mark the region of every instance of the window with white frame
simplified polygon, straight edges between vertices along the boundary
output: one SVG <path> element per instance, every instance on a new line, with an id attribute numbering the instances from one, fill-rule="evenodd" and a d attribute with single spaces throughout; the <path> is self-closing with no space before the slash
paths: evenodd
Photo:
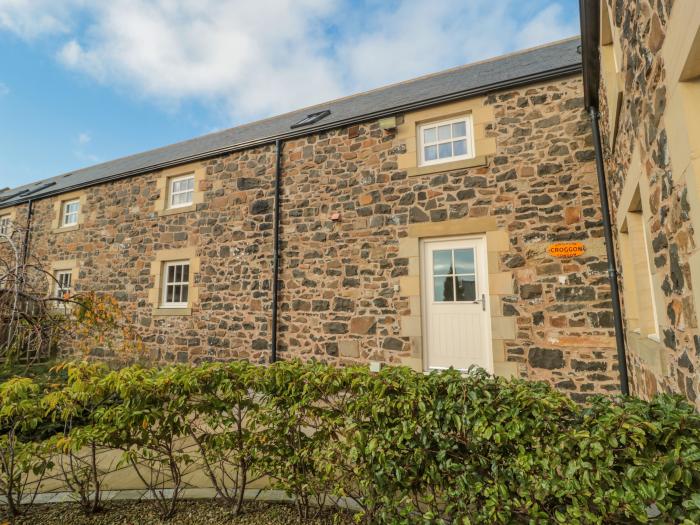
<path id="1" fill-rule="evenodd" d="M 63 202 L 62 206 L 61 217 L 61 226 L 64 227 L 70 226 L 74 226 L 78 224 L 78 220 L 80 209 L 80 200 L 78 199 Z"/>
<path id="2" fill-rule="evenodd" d="M 8 215 L 4 215 L 0 216 L 0 235 L 9 235 L 12 233 L 11 226 L 12 222 L 11 217 L 8 213 Z"/>
<path id="3" fill-rule="evenodd" d="M 169 189 L 168 208 L 178 208 L 188 206 L 193 204 L 194 192 L 194 177 L 193 173 L 188 175 L 180 176 L 169 179 Z"/>
<path id="4" fill-rule="evenodd" d="M 56 299 L 63 299 L 70 295 L 72 288 L 72 270 L 56 270 L 54 273 L 54 283 L 52 296 Z"/>
<path id="5" fill-rule="evenodd" d="M 190 265 L 189 261 L 174 261 L 164 263 L 163 271 L 162 296 L 161 302 L 163 307 L 168 308 L 185 308 L 188 306 L 189 290 L 189 281 Z"/>
<path id="6" fill-rule="evenodd" d="M 465 159 L 474 157 L 474 151 L 472 127 L 472 119 L 469 114 L 458 118 L 425 124 L 419 126 L 420 165 L 429 165 Z"/>

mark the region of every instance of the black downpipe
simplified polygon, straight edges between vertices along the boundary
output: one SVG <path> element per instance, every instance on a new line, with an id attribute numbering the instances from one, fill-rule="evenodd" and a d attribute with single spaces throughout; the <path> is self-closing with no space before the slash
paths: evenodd
<path id="1" fill-rule="evenodd" d="M 617 267 L 614 249 L 607 188 L 605 177 L 599 126 L 599 114 L 594 106 L 589 109 L 593 135 L 598 184 L 600 196 L 608 265 L 608 272 L 611 288 L 611 296 L 613 311 L 618 363 L 620 382 L 620 388 L 623 395 L 629 395 L 628 371 L 626 358 L 625 343 L 623 328 Z"/>
<path id="2" fill-rule="evenodd" d="M 282 148 L 283 142 L 278 138 L 275 143 L 276 151 L 275 181 L 274 192 L 273 231 L 273 267 L 272 290 L 271 334 L 271 357 L 270 362 L 273 363 L 277 361 L 277 344 L 278 322 L 278 295 L 279 273 L 279 240 L 280 218 L 280 194 L 282 163 Z"/>
<path id="3" fill-rule="evenodd" d="M 33 215 L 33 200 L 29 198 L 28 203 L 28 208 L 27 215 L 26 228 L 24 233 L 22 249 L 22 262 L 23 266 L 26 265 L 29 253 L 30 232 Z"/>

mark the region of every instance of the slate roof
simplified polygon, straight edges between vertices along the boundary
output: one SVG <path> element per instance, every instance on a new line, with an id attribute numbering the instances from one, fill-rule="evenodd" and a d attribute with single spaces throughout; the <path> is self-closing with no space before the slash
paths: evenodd
<path id="1" fill-rule="evenodd" d="M 281 115 L 198 137 L 193 139 L 95 165 L 19 187 L 0 192 L 0 209 L 23 202 L 65 192 L 106 181 L 135 175 L 174 165 L 271 142 L 275 140 L 296 137 L 396 114 L 400 112 L 534 82 L 581 72 L 580 37 L 575 37 L 542 46 L 459 67 L 301 109 Z M 295 129 L 289 128 L 310 113 L 329 109 L 331 114 L 313 125 Z"/>

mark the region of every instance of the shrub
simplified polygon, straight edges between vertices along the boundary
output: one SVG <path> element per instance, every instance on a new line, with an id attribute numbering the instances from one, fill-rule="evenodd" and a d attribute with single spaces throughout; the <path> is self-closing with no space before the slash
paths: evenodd
<path id="1" fill-rule="evenodd" d="M 203 468 L 218 496 L 228 504 L 235 515 L 241 512 L 245 489 L 258 478 L 251 478 L 251 471 L 257 460 L 255 439 L 249 423 L 255 419 L 259 407 L 256 398 L 255 385 L 256 369 L 245 362 L 234 362 L 223 365 L 206 364 L 191 371 L 197 385 L 196 395 L 192 396 L 188 410 L 191 415 L 188 419 L 187 433 L 197 445 Z"/>
<path id="2" fill-rule="evenodd" d="M 139 478 L 148 489 L 159 507 L 163 519 L 174 515 L 183 485 L 183 478 L 194 461 L 184 442 L 187 435 L 188 419 L 197 416 L 189 411 L 191 396 L 198 391 L 190 367 L 174 366 L 161 369 L 132 366 L 108 374 L 102 381 L 105 389 L 119 399 L 117 403 L 98 409 L 96 418 L 97 424 L 95 435 L 97 440 L 124 451 L 123 457 L 118 466 L 130 464 Z"/>
<path id="3" fill-rule="evenodd" d="M 66 377 L 64 388 L 53 390 L 46 395 L 43 401 L 49 415 L 62 425 L 62 431 L 54 436 L 52 445 L 59 453 L 57 460 L 66 488 L 74 493 L 82 509 L 87 513 L 95 513 L 101 509 L 102 483 L 109 470 L 99 465 L 98 459 L 101 453 L 109 449 L 110 443 L 102 442 L 103 436 L 96 417 L 108 406 L 114 404 L 115 399 L 104 383 L 108 370 L 104 364 L 98 363 L 78 362 L 56 367 L 56 371 L 64 373 Z"/>
<path id="4" fill-rule="evenodd" d="M 282 362 L 260 370 L 255 387 L 260 396 L 260 406 L 251 422 L 258 450 L 257 472 L 271 476 L 275 487 L 284 490 L 295 499 L 300 521 L 315 517 L 319 509 L 324 505 L 336 464 L 327 461 L 328 446 L 337 440 L 343 423 L 342 419 L 332 408 L 331 402 L 342 388 L 341 373 L 338 369 L 318 364 L 301 365 L 295 362 Z"/>
<path id="5" fill-rule="evenodd" d="M 37 429 L 41 426 L 43 413 L 40 402 L 40 387 L 29 378 L 13 378 L 0 384 L 0 458 L 0 495 L 5 498 L 9 513 L 13 517 L 21 514 L 21 504 L 32 505 L 46 471 L 53 466 L 50 460 L 50 447 L 37 436 Z"/>
<path id="6" fill-rule="evenodd" d="M 51 417 L 36 409 L 41 390 L 29 379 L 13 379 L 0 386 L 0 420 L 4 444 L 0 488 L 17 507 L 32 470 L 41 475 L 49 466 L 40 447 L 71 444 L 58 450 L 74 454 L 91 446 L 123 449 L 123 461 L 131 465 L 158 501 L 165 517 L 174 514 L 187 472 L 199 462 L 221 498 L 239 513 L 243 494 L 251 479 L 264 476 L 295 499 L 300 519 L 315 515 L 319 506 L 343 497 L 355 500 L 362 510 L 356 519 L 369 523 L 410 524 L 487 523 L 615 523 L 646 522 L 654 512 L 658 522 L 700 523 L 700 414 L 680 397 L 661 395 L 648 402 L 630 398 L 595 398 L 583 407 L 542 383 L 494 378 L 479 369 L 463 375 L 453 370 L 423 375 L 398 367 L 371 374 L 366 368 L 336 368 L 314 363 L 281 362 L 266 368 L 242 363 L 208 364 L 197 367 L 172 366 L 159 369 L 132 367 L 109 373 L 99 366 L 82 364 L 68 368 L 68 382 L 60 391 L 47 394 L 43 405 Z M 70 478 L 80 494 L 102 484 L 94 476 L 93 463 Z M 71 422 L 51 440 L 39 440 L 53 431 L 52 420 Z M 22 447 L 42 453 L 32 460 Z"/>

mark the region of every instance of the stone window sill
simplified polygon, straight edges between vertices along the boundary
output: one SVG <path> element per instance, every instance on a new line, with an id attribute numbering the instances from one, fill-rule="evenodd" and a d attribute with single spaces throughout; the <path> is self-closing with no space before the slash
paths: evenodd
<path id="1" fill-rule="evenodd" d="M 487 160 L 486 156 L 478 156 L 473 158 L 464 160 L 424 166 L 412 167 L 407 169 L 407 173 L 408 177 L 442 173 L 461 169 L 487 166 Z"/>
<path id="2" fill-rule="evenodd" d="M 196 211 L 196 204 L 192 204 L 192 205 L 174 208 L 170 208 L 158 211 L 159 216 L 168 216 L 182 213 L 186 213 Z"/>
<path id="3" fill-rule="evenodd" d="M 162 308 L 158 307 L 153 309 L 153 315 L 158 317 L 177 316 L 189 316 L 193 313 L 191 308 Z"/>
<path id="4" fill-rule="evenodd" d="M 79 230 L 81 226 L 80 224 L 76 224 L 76 225 L 67 226 L 56 228 L 52 231 L 55 233 L 64 233 Z"/>

